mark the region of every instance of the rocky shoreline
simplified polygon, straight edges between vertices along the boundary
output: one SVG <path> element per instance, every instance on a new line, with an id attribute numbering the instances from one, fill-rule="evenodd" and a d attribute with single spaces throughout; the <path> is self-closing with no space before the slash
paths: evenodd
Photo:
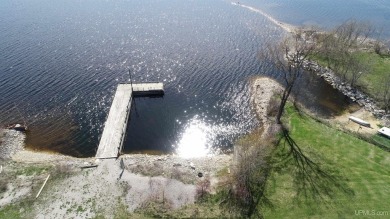
<path id="1" fill-rule="evenodd" d="M 251 101 L 253 104 L 260 123 L 261 125 L 266 126 L 274 122 L 270 120 L 268 113 L 269 105 L 271 100 L 274 95 L 282 93 L 283 89 L 282 85 L 277 82 L 277 81 L 273 79 L 268 77 L 262 76 L 263 77 L 258 77 L 253 80 L 251 86 Z"/>
<path id="2" fill-rule="evenodd" d="M 320 66 L 319 64 L 314 61 L 305 61 L 304 66 L 306 70 L 310 71 L 315 73 L 322 78 L 327 82 L 334 88 L 338 90 L 365 109 L 373 114 L 377 118 L 383 120 L 389 121 L 390 115 L 388 114 L 375 103 L 375 100 L 363 92 L 357 89 L 352 87 L 338 76 L 330 68 Z"/>

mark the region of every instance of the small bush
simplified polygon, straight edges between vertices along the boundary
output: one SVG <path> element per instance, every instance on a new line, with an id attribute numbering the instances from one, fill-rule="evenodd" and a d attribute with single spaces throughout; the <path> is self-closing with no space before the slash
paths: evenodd
<path id="1" fill-rule="evenodd" d="M 209 177 L 207 177 L 197 183 L 196 192 L 197 199 L 201 199 L 200 200 L 204 199 L 206 195 L 208 195 L 211 191 L 211 185 Z"/>
<path id="2" fill-rule="evenodd" d="M 8 180 L 4 179 L 0 179 L 0 193 L 3 193 L 7 191 L 8 187 L 8 182 L 9 184 Z"/>
<path id="3" fill-rule="evenodd" d="M 52 172 L 57 175 L 61 177 L 66 177 L 70 175 L 73 171 L 71 166 L 66 164 L 58 164 L 58 166 L 57 164 Z"/>
<path id="4" fill-rule="evenodd" d="M 275 117 L 277 115 L 279 108 L 280 104 L 280 100 L 275 95 L 270 99 L 267 109 L 267 116 L 271 117 Z"/>

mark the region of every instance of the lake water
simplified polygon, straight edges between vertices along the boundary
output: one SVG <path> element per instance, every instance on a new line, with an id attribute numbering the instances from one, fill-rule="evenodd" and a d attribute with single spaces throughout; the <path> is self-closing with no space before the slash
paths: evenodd
<path id="1" fill-rule="evenodd" d="M 286 32 L 263 15 L 223 0 L 117 0 L 34 0 L 28 1 L 2 0 L 0 10 L 0 124 L 26 120 L 31 130 L 28 134 L 27 146 L 34 149 L 49 150 L 80 157 L 94 155 L 117 84 L 128 81 L 128 69 L 136 82 L 159 81 L 165 83 L 165 96 L 161 98 L 137 98 L 134 103 L 124 148 L 125 152 L 171 153 L 176 152 L 184 156 L 204 155 L 210 148 L 228 150 L 236 138 L 250 131 L 257 126 L 257 121 L 249 103 L 248 82 L 252 74 L 267 75 L 278 78 L 278 73 L 266 68 L 257 55 L 266 42 L 277 39 Z M 311 14 L 309 1 L 260 1 L 240 2 L 261 10 L 287 23 L 300 24 L 320 22 L 324 18 L 314 16 L 326 14 L 331 4 L 324 1 L 315 7 L 318 12 Z M 332 115 L 346 106 L 345 98 L 317 79 L 310 78 L 310 83 L 317 84 L 312 90 L 304 91 L 308 106 L 325 115 Z M 333 12 L 332 16 L 321 24 L 330 25 L 343 19 L 344 13 Z M 374 1 L 371 6 L 380 5 L 386 9 L 384 1 Z M 383 18 L 377 24 L 385 23 L 387 10 L 382 10 Z M 302 18 L 300 11 L 306 13 Z"/>
<path id="2" fill-rule="evenodd" d="M 318 0 L 314 1 L 308 0 L 244 0 L 240 3 L 262 9 L 264 11 L 280 21 L 299 26 L 318 26 L 327 29 L 334 27 L 348 20 L 353 19 L 365 22 L 368 22 L 373 25 L 382 36 L 386 39 L 390 37 L 390 1 L 382 0 L 345 0 L 341 1 L 335 0 Z"/>

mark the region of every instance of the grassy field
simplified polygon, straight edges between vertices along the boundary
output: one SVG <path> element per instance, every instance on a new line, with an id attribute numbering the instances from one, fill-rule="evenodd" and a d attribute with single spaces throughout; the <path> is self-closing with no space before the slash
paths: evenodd
<path id="1" fill-rule="evenodd" d="M 390 151 L 390 142 L 389 138 L 384 137 L 384 136 L 379 135 L 375 135 L 371 137 L 372 140 L 388 151 Z"/>
<path id="2" fill-rule="evenodd" d="M 383 86 L 384 79 L 390 75 L 390 57 L 388 56 L 381 56 L 375 53 L 371 52 L 364 52 L 359 55 L 360 59 L 363 60 L 370 60 L 371 63 L 372 61 L 372 71 L 367 74 L 364 75 L 361 79 L 361 81 L 364 86 L 366 90 L 365 91 L 371 96 L 375 98 L 380 99 L 381 98 L 380 93 L 381 93 L 381 89 L 383 89 L 384 84 Z"/>
<path id="3" fill-rule="evenodd" d="M 365 210 L 378 215 L 388 214 L 385 218 L 390 216 L 390 154 L 373 145 L 349 135 L 326 126 L 306 116 L 298 114 L 291 106 L 287 111 L 284 122 L 289 125 L 289 141 L 294 142 L 295 148 L 291 147 L 282 140 L 274 156 L 274 170 L 267 189 L 267 195 L 275 207 L 265 209 L 264 214 L 265 218 L 351 218 L 360 214 L 362 218 L 369 217 L 358 210 Z"/>

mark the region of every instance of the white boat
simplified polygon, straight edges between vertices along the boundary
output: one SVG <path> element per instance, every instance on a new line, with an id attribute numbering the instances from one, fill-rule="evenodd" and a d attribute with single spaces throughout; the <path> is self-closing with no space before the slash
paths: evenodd
<path id="1" fill-rule="evenodd" d="M 382 128 L 378 130 L 378 134 L 379 133 L 389 138 L 390 138 L 390 128 L 384 127 L 382 127 Z"/>
<path id="2" fill-rule="evenodd" d="M 350 116 L 349 119 L 350 120 L 360 125 L 367 127 L 371 127 L 370 123 L 368 122 L 353 116 Z"/>

